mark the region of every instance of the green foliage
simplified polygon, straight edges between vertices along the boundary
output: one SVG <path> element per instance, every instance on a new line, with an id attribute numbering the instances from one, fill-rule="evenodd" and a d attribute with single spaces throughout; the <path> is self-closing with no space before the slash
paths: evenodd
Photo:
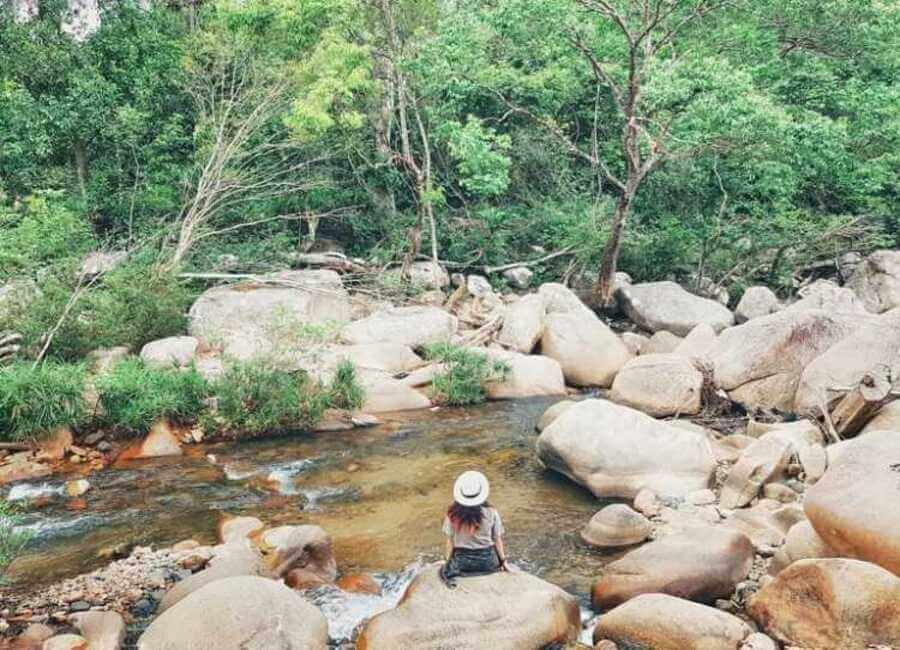
<path id="1" fill-rule="evenodd" d="M 483 403 L 486 399 L 485 384 L 495 381 L 502 381 L 509 370 L 508 366 L 502 362 L 492 361 L 483 353 L 447 344 L 436 344 L 426 348 L 425 355 L 427 359 L 444 364 L 447 369 L 435 375 L 432 382 L 434 396 L 439 402 L 453 406 L 462 406 Z"/>
<path id="2" fill-rule="evenodd" d="M 360 409 L 366 400 L 364 390 L 358 381 L 356 370 L 352 363 L 347 360 L 343 360 L 338 365 L 329 387 L 330 399 L 330 404 L 332 408 L 352 410 Z"/>
<path id="3" fill-rule="evenodd" d="M 20 209 L 11 209 L 0 204 L 0 282 L 18 275 L 33 274 L 41 268 L 72 258 L 89 250 L 92 239 L 91 229 L 88 222 L 68 207 L 58 192 L 34 195 L 25 199 Z"/>
<path id="4" fill-rule="evenodd" d="M 31 533 L 20 528 L 21 519 L 15 505 L 5 501 L 0 501 L 0 585 L 6 583 L 5 574 L 11 564 L 22 552 L 32 537 Z"/>
<path id="5" fill-rule="evenodd" d="M 228 431 L 237 435 L 252 436 L 304 429 L 318 422 L 329 407 L 331 396 L 303 372 L 291 372 L 275 368 L 263 360 L 233 364 L 222 377 L 214 383 L 214 389 L 218 399 L 218 408 L 215 422 L 206 424 L 209 428 L 219 422 Z"/>
<path id="6" fill-rule="evenodd" d="M 114 365 L 111 371 L 99 377 L 95 382 L 102 410 L 102 424 L 129 435 L 140 435 L 147 432 L 156 420 L 165 418 L 177 423 L 189 423 L 197 421 L 204 409 L 204 400 L 210 395 L 210 389 L 205 379 L 192 368 L 184 370 L 162 369 L 149 366 L 139 359 L 126 359 Z"/>
<path id="7" fill-rule="evenodd" d="M 139 254 L 107 274 L 82 294 L 58 329 L 48 352 L 51 357 L 76 361 L 95 348 L 125 345 L 136 351 L 149 341 L 182 333 L 186 325 L 185 312 L 194 294 L 174 278 L 156 273 L 152 266 L 152 256 Z M 44 270 L 39 293 L 22 292 L 10 309 L 10 327 L 23 335 L 26 348 L 37 349 L 43 336 L 55 327 L 77 287 L 77 263 L 52 266 Z"/>
<path id="8" fill-rule="evenodd" d="M 34 368 L 32 364 L 19 362 L 6 367 L 0 367 L 0 441 L 20 441 L 48 435 L 60 427 L 76 427 L 85 422 L 88 416 L 88 408 L 84 398 L 86 371 L 82 364 L 61 364 L 46 362 Z"/>
<path id="9" fill-rule="evenodd" d="M 460 175 L 460 184 L 467 190 L 480 197 L 500 196 L 505 192 L 509 184 L 510 159 L 504 153 L 509 150 L 511 141 L 509 135 L 498 135 L 495 130 L 485 128 L 479 119 L 469 115 L 464 126 L 456 121 L 447 122 L 442 128 L 442 134 L 447 140 L 450 152 L 458 164 Z"/>

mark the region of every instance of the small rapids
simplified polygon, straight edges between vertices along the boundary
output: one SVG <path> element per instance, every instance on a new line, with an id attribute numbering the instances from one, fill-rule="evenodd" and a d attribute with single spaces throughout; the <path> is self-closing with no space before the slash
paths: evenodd
<path id="1" fill-rule="evenodd" d="M 63 484 L 40 483 L 40 484 L 24 482 L 13 485 L 6 497 L 8 501 L 16 501 L 31 500 L 62 495 L 64 492 L 64 488 Z"/>
<path id="2" fill-rule="evenodd" d="M 540 466 L 534 453 L 535 423 L 551 401 L 539 399 L 494 403 L 478 407 L 398 414 L 377 427 L 346 432 L 214 443 L 189 447 L 183 456 L 123 462 L 87 476 L 92 488 L 78 500 L 66 497 L 63 487 L 66 477 L 11 485 L 5 496 L 23 510 L 21 525 L 33 535 L 26 553 L 14 563 L 8 575 L 12 592 L 34 593 L 51 584 L 96 569 L 134 546 L 166 547 L 189 538 L 203 544 L 216 544 L 217 525 L 224 516 L 255 516 L 269 526 L 316 524 L 328 531 L 341 574 L 369 573 L 383 587 L 381 595 L 349 594 L 332 587 L 319 588 L 310 595 L 326 615 L 334 642 L 345 644 L 361 621 L 394 606 L 418 569 L 440 557 L 444 541 L 441 526 L 456 475 L 468 469 L 482 470 L 491 480 L 491 503 L 500 510 L 505 525 L 507 550 L 516 565 L 573 593 L 584 606 L 589 603 L 590 584 L 612 556 L 587 547 L 577 533 L 603 504 L 581 488 Z"/>
<path id="3" fill-rule="evenodd" d="M 309 592 L 305 596 L 318 606 L 328 621 L 330 639 L 333 645 L 339 645 L 351 641 L 358 626 L 366 620 L 397 605 L 409 584 L 418 572 L 428 564 L 422 560 L 418 560 L 400 571 L 391 573 L 376 573 L 372 576 L 382 589 L 380 595 L 347 593 L 333 586 L 323 586 Z"/>

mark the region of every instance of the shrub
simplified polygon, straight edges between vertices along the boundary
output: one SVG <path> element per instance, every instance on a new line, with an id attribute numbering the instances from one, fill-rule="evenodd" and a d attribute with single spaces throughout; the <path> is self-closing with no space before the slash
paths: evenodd
<path id="1" fill-rule="evenodd" d="M 16 506 L 5 501 L 0 501 L 0 585 L 6 583 L 5 576 L 7 570 L 14 560 L 18 557 L 32 537 L 31 533 L 18 527 L 20 520 Z"/>
<path id="2" fill-rule="evenodd" d="M 501 362 L 489 360 L 486 355 L 470 350 L 448 344 L 436 344 L 426 348 L 425 355 L 427 359 L 445 364 L 447 369 L 433 378 L 432 386 L 433 394 L 436 400 L 447 405 L 460 406 L 478 404 L 486 401 L 485 383 L 502 380 L 509 371 L 508 366 Z"/>
<path id="3" fill-rule="evenodd" d="M 91 231 L 88 221 L 68 208 L 58 193 L 47 193 L 32 196 L 25 199 L 22 210 L 12 210 L 0 205 L 0 282 L 15 275 L 31 273 L 46 265 L 82 254 L 91 246 Z"/>
<path id="4" fill-rule="evenodd" d="M 174 278 L 155 274 L 149 257 L 139 256 L 106 275 L 77 301 L 56 333 L 48 354 L 52 357 L 68 360 L 78 360 L 95 348 L 124 345 L 138 351 L 146 342 L 184 332 L 186 322 L 185 312 L 193 297 L 192 293 Z M 9 328 L 22 334 L 26 348 L 33 351 L 39 347 L 42 336 L 55 327 L 75 289 L 77 267 L 75 261 L 50 267 L 44 272 L 40 285 L 40 293 L 23 293 L 9 308 Z"/>
<path id="5" fill-rule="evenodd" d="M 21 362 L 0 369 L 0 439 L 18 441 L 47 435 L 55 429 L 62 426 L 76 427 L 85 421 L 87 414 L 87 406 L 84 399 L 85 379 L 85 369 L 83 365 L 68 365 L 46 362 L 36 368 Z"/>
<path id="6" fill-rule="evenodd" d="M 210 395 L 208 382 L 192 368 L 183 371 L 172 369 L 159 369 L 148 366 L 140 359 L 126 359 L 116 364 L 110 372 L 97 379 L 96 386 L 103 411 L 102 423 L 123 432 L 138 435 L 146 433 L 157 419 L 166 418 L 177 423 L 189 423 L 197 420 L 205 408 L 204 399 Z"/>
<path id="7" fill-rule="evenodd" d="M 365 400 L 364 390 L 357 380 L 355 368 L 351 362 L 344 360 L 338 365 L 330 386 L 330 400 L 332 408 L 353 410 L 361 408 Z"/>
<path id="8" fill-rule="evenodd" d="M 215 391 L 218 398 L 218 419 L 225 428 L 233 433 L 251 436 L 305 428 L 317 423 L 330 405 L 331 395 L 304 372 L 292 372 L 274 368 L 263 360 L 233 364 L 215 384 Z"/>

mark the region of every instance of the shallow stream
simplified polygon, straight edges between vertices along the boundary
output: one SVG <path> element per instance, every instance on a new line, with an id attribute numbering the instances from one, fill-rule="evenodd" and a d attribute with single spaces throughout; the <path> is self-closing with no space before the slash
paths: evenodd
<path id="1" fill-rule="evenodd" d="M 331 534 L 340 571 L 375 573 L 385 588 L 385 596 L 340 598 L 326 590 L 315 597 L 332 624 L 332 637 L 341 638 L 356 619 L 392 605 L 417 565 L 438 558 L 443 542 L 440 526 L 456 475 L 469 468 L 484 471 L 491 481 L 491 502 L 502 512 L 510 558 L 519 566 L 571 592 L 586 604 L 591 580 L 610 558 L 581 543 L 578 532 L 601 505 L 586 491 L 540 466 L 534 453 L 535 422 L 552 401 L 543 399 L 495 403 L 469 409 L 446 409 L 397 415 L 375 428 L 251 441 L 218 443 L 194 447 L 183 457 L 133 461 L 92 474 L 84 510 L 71 510 L 72 501 L 61 495 L 64 477 L 12 486 L 5 496 L 31 504 L 25 497 L 42 496 L 43 507 L 29 507 L 25 524 L 36 533 L 27 555 L 16 562 L 12 572 L 13 588 L 30 591 L 108 563 L 101 550 L 123 545 L 167 546 L 190 537 L 204 543 L 215 543 L 216 525 L 221 515 L 254 515 L 270 525 L 314 523 Z"/>

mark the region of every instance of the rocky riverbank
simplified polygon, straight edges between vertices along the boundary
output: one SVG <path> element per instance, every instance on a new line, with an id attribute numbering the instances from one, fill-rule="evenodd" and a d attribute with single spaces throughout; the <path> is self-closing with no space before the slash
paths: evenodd
<path id="1" fill-rule="evenodd" d="M 619 277 L 618 306 L 631 325 L 617 333 L 563 284 L 545 284 L 526 296 L 501 295 L 479 276 L 458 279 L 449 296 L 450 277 L 431 264 L 418 265 L 415 272 L 431 286 L 418 305 L 382 305 L 346 291 L 336 273 L 290 272 L 253 285 L 211 288 L 191 309 L 190 341 L 158 341 L 140 353 L 145 360 L 215 369 L 230 359 L 277 353 L 313 376 L 329 377 L 339 360 L 348 359 L 360 370 L 366 390 L 365 415 L 428 408 L 437 404 L 431 384 L 441 369 L 416 354 L 428 343 L 449 342 L 503 362 L 508 370 L 485 387 L 490 399 L 576 395 L 552 406 L 540 419 L 535 454 L 542 464 L 603 499 L 616 500 L 585 519 L 580 539 L 598 553 L 620 548 L 622 555 L 592 578 L 591 605 L 601 616 L 592 633 L 597 648 L 699 649 L 860 648 L 900 646 L 900 510 L 884 506 L 895 501 L 900 463 L 900 422 L 896 399 L 900 362 L 900 281 L 883 259 L 899 253 L 883 252 L 859 265 L 843 286 L 827 281 L 814 282 L 786 305 L 762 287 L 747 291 L 734 310 L 668 282 L 633 285 Z M 188 544 L 170 552 L 141 549 L 131 557 L 10 609 L 6 624 L 57 622 L 57 632 L 70 633 L 76 608 L 106 608 L 130 615 L 144 601 L 156 615 L 137 647 L 327 647 L 328 622 L 308 598 L 310 589 L 335 586 L 339 571 L 328 533 L 315 525 L 267 527 L 254 517 L 226 521 L 215 546 Z M 567 592 L 528 574 L 490 576 L 472 581 L 468 601 L 434 583 L 431 569 L 424 569 L 396 608 L 360 623 L 356 648 L 445 647 L 540 648 L 553 643 L 574 643 L 581 632 L 577 601 Z M 342 323 L 332 338 L 314 348 L 283 347 L 270 336 L 269 325 L 286 310 L 306 324 Z M 130 458 L 182 453 L 205 435 L 174 431 L 161 422 Z M 102 463 L 101 439 L 93 451 L 71 441 L 58 458 Z M 742 426 L 719 430 L 708 426 L 718 415 L 748 413 Z M 345 589 L 378 589 L 370 576 L 343 576 Z M 127 588 L 96 594 L 97 584 L 131 580 Z M 358 414 L 340 414 L 349 423 L 371 421 Z M 215 331 L 218 347 L 207 344 Z"/>

